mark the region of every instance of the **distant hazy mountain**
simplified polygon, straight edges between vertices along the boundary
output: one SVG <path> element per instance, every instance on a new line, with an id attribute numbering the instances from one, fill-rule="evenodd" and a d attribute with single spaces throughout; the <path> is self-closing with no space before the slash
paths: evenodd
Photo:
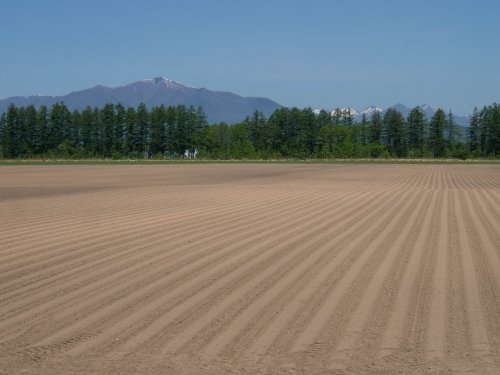
<path id="1" fill-rule="evenodd" d="M 228 92 L 213 91 L 203 88 L 194 88 L 175 81 L 163 78 L 155 78 L 140 81 L 114 88 L 107 87 L 99 85 L 92 88 L 74 92 L 61 96 L 45 96 L 11 97 L 0 101 L 0 113 L 6 110 L 10 103 L 20 106 L 34 105 L 38 107 L 42 105 L 50 106 L 57 102 L 63 102 L 71 110 L 77 109 L 82 111 L 86 106 L 101 107 L 107 103 L 120 103 L 126 107 L 130 106 L 135 107 L 142 102 L 149 107 L 162 105 L 192 105 L 196 107 L 201 106 L 206 114 L 210 123 L 219 122 L 234 123 L 242 121 L 245 117 L 250 115 L 256 110 L 263 112 L 268 117 L 277 109 L 281 107 L 278 103 L 266 98 L 250 97 L 244 97 Z"/>
<path id="2" fill-rule="evenodd" d="M 359 111 L 353 108 L 349 107 L 339 108 L 343 111 L 350 111 L 350 112 L 356 121 L 360 121 L 364 113 L 369 121 L 369 119 L 375 111 L 383 113 L 389 108 L 393 108 L 399 111 L 406 118 L 411 110 L 412 108 L 400 103 L 399 103 L 385 109 L 374 105 L 368 107 L 361 111 Z M 469 123 L 470 115 L 460 116 L 454 115 L 454 120 L 457 125 L 461 127 L 468 127 Z M 428 120 L 434 115 L 438 108 L 425 104 L 420 106 L 425 114 Z M 315 109 L 314 112 L 319 114 L 320 110 L 319 109 Z M 335 109 L 332 109 L 328 111 L 330 111 L 333 116 Z"/>
<path id="3" fill-rule="evenodd" d="M 468 115 L 462 116 L 454 115 L 454 120 L 457 125 L 461 127 L 469 127 L 469 122 L 470 116 Z M 421 108 L 425 114 L 429 121 L 436 112 L 438 108 L 425 104 L 424 105 L 420 105 L 420 109 Z M 404 117 L 407 117 L 412 108 L 399 103 L 389 108 L 394 108 L 403 114 Z M 448 112 L 444 111 L 448 114 Z"/>

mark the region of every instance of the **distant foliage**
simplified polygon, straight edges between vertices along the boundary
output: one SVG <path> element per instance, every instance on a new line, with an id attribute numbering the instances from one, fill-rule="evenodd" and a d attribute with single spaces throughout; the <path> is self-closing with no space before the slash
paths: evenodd
<path id="1" fill-rule="evenodd" d="M 500 154 L 500 105 L 495 103 L 492 105 L 483 107 L 483 109 L 479 111 L 476 107 L 471 117 L 468 138 L 469 151 L 476 157 L 498 157 Z"/>
<path id="2" fill-rule="evenodd" d="M 355 122 L 350 111 L 342 110 L 313 112 L 311 108 L 279 108 L 267 120 L 261 112 L 256 111 L 239 124 L 233 125 L 222 123 L 209 125 L 203 109 L 181 105 L 169 107 L 159 106 L 148 109 L 144 103 L 135 108 L 126 108 L 119 104 L 107 104 L 101 108 L 88 107 L 81 111 L 70 112 L 63 103 L 56 103 L 51 108 L 20 107 L 13 105 L 0 117 L 0 157 L 7 158 L 153 158 L 157 159 L 189 157 L 194 156 L 209 159 L 262 159 L 287 158 L 312 159 L 316 158 L 443 157 L 497 157 L 500 152 L 500 105 L 494 104 L 473 112 L 465 143 L 461 142 L 452 112 L 447 114 L 441 109 L 429 120 L 420 107 L 413 108 L 406 119 L 396 109 L 389 109 L 383 114 L 375 111 L 370 118 L 363 116 L 360 122 Z"/>

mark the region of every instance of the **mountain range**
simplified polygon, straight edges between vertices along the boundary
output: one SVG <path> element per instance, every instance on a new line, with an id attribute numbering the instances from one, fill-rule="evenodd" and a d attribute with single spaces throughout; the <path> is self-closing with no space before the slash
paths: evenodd
<path id="1" fill-rule="evenodd" d="M 50 106 L 58 102 L 63 102 L 71 110 L 81 110 L 88 106 L 95 107 L 101 107 L 108 103 L 121 104 L 127 107 L 136 107 L 143 102 L 149 108 L 163 104 L 167 106 L 184 105 L 197 107 L 201 106 L 206 114 L 209 123 L 225 122 L 230 124 L 239 122 L 257 110 L 262 112 L 268 117 L 277 109 L 281 107 L 281 105 L 267 98 L 251 97 L 244 97 L 228 92 L 214 91 L 203 88 L 196 88 L 162 77 L 147 79 L 113 88 L 100 85 L 84 90 L 72 92 L 66 95 L 58 96 L 43 96 L 39 95 L 24 97 L 11 97 L 0 101 L 0 113 L 4 112 L 12 102 L 17 106 L 24 106 L 33 105 L 37 107 L 43 105 Z"/>
<path id="2" fill-rule="evenodd" d="M 184 105 L 197 107 L 201 106 L 206 114 L 209 123 L 224 122 L 230 124 L 240 122 L 257 110 L 269 117 L 274 111 L 283 106 L 269 99 L 260 97 L 245 97 L 229 92 L 214 91 L 204 88 L 195 88 L 182 83 L 161 77 L 157 78 L 147 79 L 113 88 L 100 85 L 90 88 L 59 96 L 41 95 L 27 96 L 29 97 L 18 96 L 0 100 L 0 113 L 4 112 L 12 102 L 17 106 L 24 106 L 33 105 L 37 107 L 44 105 L 49 107 L 58 102 L 63 102 L 71 110 L 81 110 L 88 106 L 95 107 L 101 107 L 108 103 L 121 104 L 127 107 L 136 107 L 141 103 L 145 103 L 149 108 L 163 104 L 167 106 Z M 359 112 L 351 107 L 339 109 L 350 111 L 356 121 L 360 121 L 364 113 L 369 120 L 374 111 L 384 112 L 389 108 L 395 108 L 407 118 L 411 108 L 400 103 L 386 109 L 373 105 Z M 438 108 L 427 105 L 422 105 L 421 107 L 429 120 L 435 113 Z M 469 116 L 454 116 L 457 125 L 463 127 L 469 125 Z M 315 109 L 315 113 L 319 113 L 320 109 Z"/>
<path id="3" fill-rule="evenodd" d="M 378 112 L 385 113 L 388 109 L 393 108 L 398 111 L 406 118 L 410 112 L 412 108 L 400 103 L 394 105 L 384 109 L 375 105 L 371 105 L 363 110 L 359 111 L 351 107 L 337 108 L 343 111 L 349 111 L 353 117 L 355 121 L 359 121 L 362 119 L 363 113 L 366 117 L 369 121 L 374 112 Z M 419 106 L 423 111 L 427 119 L 431 119 L 434 115 L 438 108 L 425 104 Z M 454 120 L 456 124 L 461 127 L 465 127 L 469 126 L 470 115 L 462 116 L 454 115 Z M 326 110 L 333 115 L 336 109 Z M 319 114 L 320 110 L 319 109 L 315 109 L 314 112 Z"/>

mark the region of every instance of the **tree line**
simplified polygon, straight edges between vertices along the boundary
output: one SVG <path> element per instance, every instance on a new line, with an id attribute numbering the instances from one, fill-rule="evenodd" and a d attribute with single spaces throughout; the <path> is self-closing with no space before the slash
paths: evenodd
<path id="1" fill-rule="evenodd" d="M 497 157 L 500 152 L 500 105 L 494 104 L 473 112 L 467 134 L 461 134 L 452 114 L 440 109 L 429 119 L 420 107 L 414 107 L 406 118 L 398 111 L 392 108 L 383 113 L 375 112 L 368 118 L 365 114 L 359 121 L 355 121 L 350 111 L 335 110 L 331 113 L 326 111 L 316 113 L 311 109 L 279 108 L 268 119 L 258 110 L 239 124 L 229 125 L 224 123 L 208 124 L 206 116 L 202 109 L 183 105 L 166 107 L 162 105 L 149 109 L 142 103 L 136 108 L 110 104 L 97 108 L 88 107 L 81 111 L 71 111 L 62 103 L 57 103 L 50 107 L 17 107 L 12 104 L 0 118 L 0 157 L 7 158 L 156 158 L 160 159 L 182 157 L 187 151 L 208 159 L 332 158 L 427 157 L 454 157 L 463 159 L 469 157 Z"/>

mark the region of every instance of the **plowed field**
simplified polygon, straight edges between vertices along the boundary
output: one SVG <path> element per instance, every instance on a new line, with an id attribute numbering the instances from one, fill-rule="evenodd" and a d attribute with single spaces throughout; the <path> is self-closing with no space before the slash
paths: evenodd
<path id="1" fill-rule="evenodd" d="M 212 165 L 31 166 L 0 167 L 0 374 L 126 374 L 321 373 L 328 374 L 429 373 L 500 374 L 500 167 L 492 165 Z"/>

